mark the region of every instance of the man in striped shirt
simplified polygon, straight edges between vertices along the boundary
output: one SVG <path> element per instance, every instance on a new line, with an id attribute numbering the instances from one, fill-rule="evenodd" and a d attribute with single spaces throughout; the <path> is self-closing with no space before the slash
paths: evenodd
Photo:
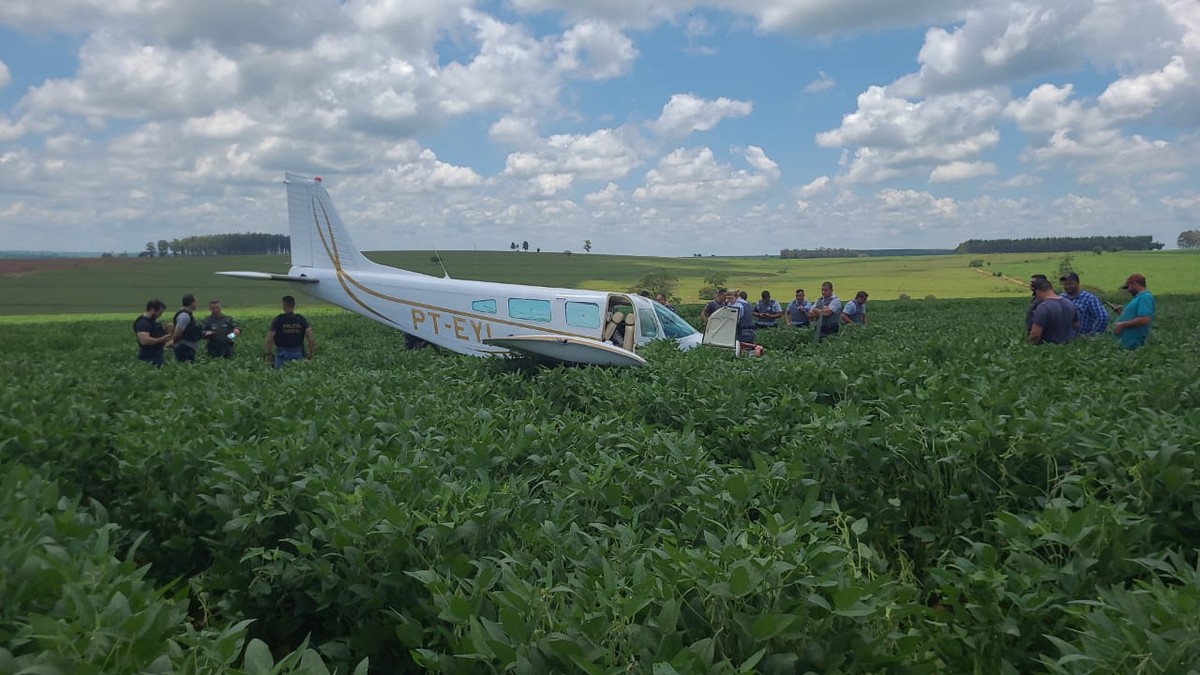
<path id="1" fill-rule="evenodd" d="M 1085 335 L 1101 334 L 1105 332 L 1108 324 L 1108 315 L 1101 302 L 1097 296 L 1080 288 L 1079 274 L 1071 272 L 1061 276 L 1060 280 L 1063 291 L 1064 297 L 1070 300 L 1075 306 L 1079 323 L 1078 335 Z"/>

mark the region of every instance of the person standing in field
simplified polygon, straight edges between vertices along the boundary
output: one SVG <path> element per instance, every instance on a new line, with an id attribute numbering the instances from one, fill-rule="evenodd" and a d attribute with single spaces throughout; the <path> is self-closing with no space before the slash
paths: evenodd
<path id="1" fill-rule="evenodd" d="M 157 367 L 161 367 L 164 362 L 164 346 L 171 338 L 171 334 L 160 324 L 159 319 L 165 310 L 165 303 L 157 299 L 152 299 L 146 303 L 145 312 L 134 321 L 134 331 L 139 348 L 137 356 L 138 360 L 150 363 Z"/>
<path id="2" fill-rule="evenodd" d="M 771 293 L 767 290 L 763 290 L 761 294 L 761 300 L 753 306 L 753 316 L 755 320 L 755 328 L 772 328 L 776 327 L 778 320 L 783 317 L 783 310 L 778 301 L 771 298 Z"/>
<path id="3" fill-rule="evenodd" d="M 706 323 L 714 312 L 726 306 L 728 293 L 727 289 L 722 288 L 718 288 L 714 300 L 710 301 L 703 309 L 701 315 L 702 322 Z"/>
<path id="4" fill-rule="evenodd" d="M 853 300 L 846 302 L 840 317 L 842 323 L 847 324 L 855 324 L 868 325 L 867 306 L 868 293 L 864 291 L 859 291 Z"/>
<path id="5" fill-rule="evenodd" d="M 754 343 L 756 339 L 754 324 L 753 308 L 747 301 L 745 291 L 736 290 L 729 293 L 729 306 L 734 307 L 738 312 L 738 340 L 747 343 Z"/>
<path id="6" fill-rule="evenodd" d="M 842 311 L 842 301 L 834 294 L 833 284 L 827 281 L 822 283 L 821 290 L 821 296 L 814 304 L 809 313 L 810 321 L 819 321 L 820 339 L 838 333 L 840 321 L 839 317 Z"/>
<path id="7" fill-rule="evenodd" d="M 234 355 L 234 341 L 241 331 L 234 319 L 224 314 L 220 300 L 211 300 L 209 303 L 210 315 L 203 320 L 202 327 L 203 336 L 207 341 L 207 352 L 210 357 L 232 359 Z"/>
<path id="8" fill-rule="evenodd" d="M 1074 305 L 1071 301 L 1058 295 L 1054 292 L 1048 279 L 1042 278 L 1032 280 L 1030 286 L 1039 301 L 1032 318 L 1032 323 L 1028 337 L 1028 342 L 1035 345 L 1044 343 L 1061 344 L 1068 342 L 1073 338 L 1079 326 Z"/>
<path id="9" fill-rule="evenodd" d="M 790 302 L 786 309 L 786 315 L 791 326 L 796 327 L 807 327 L 809 324 L 809 313 L 812 308 L 812 304 L 805 299 L 805 291 L 802 289 L 796 289 L 795 294 L 795 299 Z"/>
<path id="10" fill-rule="evenodd" d="M 273 361 L 273 367 L 278 369 L 285 363 L 307 357 L 311 361 L 315 354 L 315 338 L 310 324 L 302 315 L 295 313 L 295 298 L 287 294 L 281 300 L 283 312 L 273 319 L 264 343 L 264 358 L 269 361 Z M 304 350 L 307 343 L 307 352 Z"/>
<path id="11" fill-rule="evenodd" d="M 1113 326 L 1113 333 L 1120 338 L 1121 348 L 1132 350 L 1145 345 L 1155 314 L 1155 302 L 1146 285 L 1146 278 L 1140 274 L 1131 274 L 1122 288 L 1133 296 L 1130 302 L 1117 310 L 1121 312 Z"/>
<path id="12" fill-rule="evenodd" d="M 193 294 L 189 293 L 184 295 L 181 302 L 182 306 L 176 313 L 173 320 L 174 328 L 173 338 L 175 355 L 178 362 L 194 362 L 196 357 L 199 344 L 203 334 L 201 326 L 193 315 L 196 305 L 196 300 Z"/>
<path id="13" fill-rule="evenodd" d="M 1033 316 L 1034 312 L 1041 301 L 1038 296 L 1037 292 L 1032 292 L 1031 300 L 1026 312 L 1025 321 L 1025 334 L 1028 335 L 1033 323 Z M 1030 279 L 1031 287 L 1034 281 L 1039 279 L 1044 280 L 1048 280 L 1047 276 L 1043 274 L 1033 274 Z"/>
<path id="14" fill-rule="evenodd" d="M 1078 273 L 1071 272 L 1060 276 L 1060 282 L 1063 290 L 1064 296 L 1074 304 L 1079 322 L 1079 335 L 1093 335 L 1105 333 L 1108 323 L 1108 315 L 1098 297 L 1087 291 L 1081 289 Z"/>

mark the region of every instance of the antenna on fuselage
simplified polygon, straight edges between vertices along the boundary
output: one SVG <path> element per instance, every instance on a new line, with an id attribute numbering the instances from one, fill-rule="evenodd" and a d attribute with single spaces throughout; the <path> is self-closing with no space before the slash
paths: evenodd
<path id="1" fill-rule="evenodd" d="M 447 279 L 451 278 L 446 268 L 442 257 L 437 249 L 434 249 L 435 253 L 435 257 L 442 269 L 444 274 L 444 278 Z"/>

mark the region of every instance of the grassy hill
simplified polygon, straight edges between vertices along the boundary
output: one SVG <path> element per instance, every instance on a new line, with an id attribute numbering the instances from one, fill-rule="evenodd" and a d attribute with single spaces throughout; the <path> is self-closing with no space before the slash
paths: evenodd
<path id="1" fill-rule="evenodd" d="M 685 302 L 695 302 L 704 277 L 713 271 L 727 275 L 729 287 L 745 288 L 754 298 L 765 289 L 785 300 L 800 286 L 814 296 L 821 282 L 829 279 L 843 298 L 860 289 L 869 291 L 873 300 L 891 300 L 905 294 L 917 299 L 932 295 L 938 298 L 1016 297 L 1027 293 L 1022 283 L 1035 271 L 1055 276 L 1062 254 L 944 255 L 881 257 L 817 260 L 783 260 L 776 258 L 663 258 L 582 254 L 449 251 L 441 254 L 448 271 L 454 277 L 551 286 L 626 291 L 651 272 L 667 271 L 680 277 L 678 296 Z M 223 270 L 287 271 L 287 256 L 241 256 L 152 259 L 96 259 L 61 268 L 50 265 L 0 274 L 0 315 L 29 315 L 137 312 L 150 297 L 160 297 L 172 308 L 185 292 L 195 293 L 202 302 L 219 297 L 229 309 L 273 308 L 288 286 L 218 277 L 212 273 Z M 1113 293 L 1130 272 L 1144 273 L 1154 293 L 1195 293 L 1200 286 L 1200 254 L 1176 251 L 1077 254 L 1072 261 L 1086 284 Z M 438 276 L 443 273 L 428 251 L 388 251 L 369 254 L 377 262 Z M 983 268 L 968 267 L 973 259 L 984 260 Z M 317 301 L 303 300 L 300 305 L 312 307 Z"/>

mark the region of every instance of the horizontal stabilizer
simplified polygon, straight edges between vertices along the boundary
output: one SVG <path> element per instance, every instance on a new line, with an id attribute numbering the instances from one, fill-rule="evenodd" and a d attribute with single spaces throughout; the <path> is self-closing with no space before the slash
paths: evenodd
<path id="1" fill-rule="evenodd" d="M 302 276 L 294 276 L 283 274 L 274 274 L 261 272 L 247 271 L 227 271 L 223 272 L 216 272 L 215 274 L 223 276 L 245 279 L 264 281 L 275 281 L 299 283 L 318 283 L 319 279 Z"/>

